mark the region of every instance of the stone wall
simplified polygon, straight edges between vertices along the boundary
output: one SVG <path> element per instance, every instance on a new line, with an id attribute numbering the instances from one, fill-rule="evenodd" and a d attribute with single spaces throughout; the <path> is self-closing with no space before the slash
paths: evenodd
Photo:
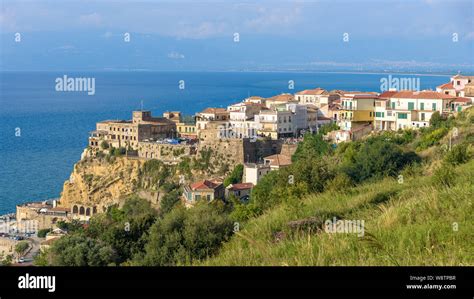
<path id="1" fill-rule="evenodd" d="M 138 142 L 138 155 L 140 158 L 153 159 L 158 159 L 164 161 L 179 161 L 183 157 L 188 156 L 186 157 L 192 156 L 196 154 L 196 147 L 193 145 L 189 145 L 175 144 L 177 145 L 169 144 L 162 144 L 154 142 Z"/>

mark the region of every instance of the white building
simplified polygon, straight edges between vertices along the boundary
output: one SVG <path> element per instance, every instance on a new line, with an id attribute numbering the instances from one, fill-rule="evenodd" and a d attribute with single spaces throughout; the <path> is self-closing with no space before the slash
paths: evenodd
<path id="1" fill-rule="evenodd" d="M 299 103 L 304 104 L 310 104 L 314 105 L 319 108 L 320 107 L 325 104 L 329 104 L 330 100 L 330 94 L 326 90 L 319 88 L 315 88 L 317 89 L 312 89 L 300 91 L 295 94 L 295 98 Z"/>
<path id="2" fill-rule="evenodd" d="M 293 136 L 297 133 L 295 127 L 293 124 L 293 112 L 286 110 L 286 107 L 282 108 L 281 107 L 277 108 L 275 107 L 270 110 L 262 110 L 259 114 L 255 116 L 255 121 L 259 123 L 259 128 L 257 132 L 259 136 L 267 136 L 273 139 L 278 139 L 282 137 L 288 137 Z"/>
<path id="3" fill-rule="evenodd" d="M 451 112 L 451 103 L 455 98 L 453 96 L 432 91 L 404 91 L 396 92 L 391 91 L 381 94 L 375 104 L 375 111 L 374 130 L 394 130 L 410 128 L 417 128 L 429 126 L 429 122 L 433 113 L 438 112 L 441 114 L 446 114 Z"/>
<path id="4" fill-rule="evenodd" d="M 251 138 L 257 135 L 257 131 L 261 128 L 261 124 L 257 121 L 255 121 L 255 116 L 262 110 L 266 110 L 267 108 L 261 104 L 250 102 L 243 102 L 228 106 L 227 110 L 229 111 L 229 128 L 228 128 L 232 135 L 228 134 L 236 138 Z"/>
<path id="5" fill-rule="evenodd" d="M 245 163 L 244 166 L 243 183 L 251 183 L 255 185 L 259 182 L 261 178 L 271 171 L 270 165 L 259 164 L 253 163 Z"/>

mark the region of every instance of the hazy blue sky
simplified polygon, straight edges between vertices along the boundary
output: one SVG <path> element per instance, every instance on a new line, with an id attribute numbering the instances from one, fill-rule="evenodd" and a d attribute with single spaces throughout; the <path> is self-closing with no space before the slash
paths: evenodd
<path id="1" fill-rule="evenodd" d="M 1 0 L 0 18 L 1 50 L 0 66 L 4 69 L 67 70 L 145 69 L 156 70 L 378 70 L 473 70 L 474 58 L 474 0 L 446 0 L 300 1 L 101 1 L 75 0 L 49 1 L 43 0 L 17 1 Z M 130 42 L 123 41 L 125 32 L 130 33 Z M 15 42 L 15 33 L 21 33 L 21 42 Z M 239 33 L 240 42 L 234 42 L 234 33 Z M 348 33 L 348 42 L 343 41 L 343 34 Z M 457 34 L 458 42 L 453 42 L 453 34 Z"/>

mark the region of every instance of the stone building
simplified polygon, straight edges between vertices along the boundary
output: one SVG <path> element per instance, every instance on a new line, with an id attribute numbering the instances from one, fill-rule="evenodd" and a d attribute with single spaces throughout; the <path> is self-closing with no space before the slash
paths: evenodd
<path id="1" fill-rule="evenodd" d="M 51 203 L 47 202 L 32 202 L 16 206 L 16 209 L 17 230 L 21 232 L 36 232 L 42 229 L 55 228 L 58 221 L 66 221 L 70 219 L 70 211 L 68 208 L 58 207 Z"/>
<path id="2" fill-rule="evenodd" d="M 93 148 L 99 148 L 104 140 L 111 146 L 118 148 L 119 147 L 130 147 L 136 151 L 138 147 L 138 142 L 142 141 L 166 138 L 172 138 L 176 136 L 176 122 L 165 117 L 152 117 L 151 112 L 149 111 L 133 111 L 132 120 L 107 120 L 96 123 L 96 131 L 90 132 L 89 142 L 89 146 Z"/>

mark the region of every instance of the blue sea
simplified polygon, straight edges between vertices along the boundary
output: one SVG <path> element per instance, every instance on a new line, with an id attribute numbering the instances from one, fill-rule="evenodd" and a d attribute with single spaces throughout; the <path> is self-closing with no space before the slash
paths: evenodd
<path id="1" fill-rule="evenodd" d="M 208 106 L 225 107 L 229 104 L 237 102 L 250 95 L 255 95 L 267 97 L 284 92 L 294 92 L 305 89 L 319 87 L 329 90 L 336 89 L 368 91 L 380 91 L 380 78 L 387 78 L 388 74 L 307 73 L 247 72 L 131 72 L 0 72 L 0 214 L 14 212 L 16 204 L 59 197 L 64 181 L 68 179 L 74 165 L 80 158 L 83 148 L 87 146 L 88 132 L 95 129 L 95 122 L 106 119 L 131 119 L 131 110 L 140 109 L 142 101 L 144 109 L 151 110 L 154 115 L 159 115 L 168 110 L 179 110 L 187 114 L 193 114 Z M 95 95 L 90 96 L 85 92 L 57 92 L 55 79 L 64 75 L 71 77 L 88 77 L 95 78 Z M 421 89 L 433 89 L 449 80 L 449 76 L 419 76 Z M 294 81 L 294 90 L 288 89 L 290 80 Z M 180 80 L 184 80 L 184 89 L 179 88 Z"/>

